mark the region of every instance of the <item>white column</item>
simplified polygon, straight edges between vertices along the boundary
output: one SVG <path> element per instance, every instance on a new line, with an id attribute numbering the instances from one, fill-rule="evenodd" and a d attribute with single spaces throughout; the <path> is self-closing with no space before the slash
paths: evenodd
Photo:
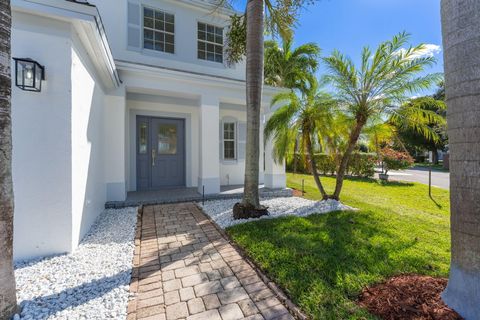
<path id="1" fill-rule="evenodd" d="M 198 186 L 198 190 L 201 194 L 204 188 L 206 194 L 214 194 L 220 192 L 220 178 L 219 131 L 219 98 L 213 95 L 202 95 L 200 101 L 199 124 L 199 136 L 200 156 Z"/>
<path id="2" fill-rule="evenodd" d="M 286 175 L 285 164 L 283 161 L 279 163 L 275 162 L 272 155 L 273 153 L 273 144 L 270 138 L 265 144 L 265 165 L 264 182 L 265 188 L 276 189 L 281 189 L 286 188 Z M 266 121 L 268 120 L 269 116 L 266 116 Z"/>

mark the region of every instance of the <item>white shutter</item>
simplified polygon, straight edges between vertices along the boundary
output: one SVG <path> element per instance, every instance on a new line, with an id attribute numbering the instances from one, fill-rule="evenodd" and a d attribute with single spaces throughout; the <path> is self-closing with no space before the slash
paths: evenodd
<path id="1" fill-rule="evenodd" d="M 246 122 L 238 122 L 238 126 L 237 145 L 237 156 L 238 160 L 243 160 L 245 159 L 246 139 Z"/>
<path id="2" fill-rule="evenodd" d="M 141 41 L 142 37 L 141 36 L 141 7 L 139 3 L 128 2 L 128 10 L 127 14 L 128 18 L 127 43 L 127 47 L 130 49 L 141 50 L 142 46 Z"/>

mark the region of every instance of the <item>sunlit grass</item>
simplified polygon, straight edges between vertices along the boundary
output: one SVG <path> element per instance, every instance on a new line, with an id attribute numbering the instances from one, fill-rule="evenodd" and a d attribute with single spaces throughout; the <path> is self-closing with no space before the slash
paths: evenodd
<path id="1" fill-rule="evenodd" d="M 449 215 L 449 193 L 445 190 L 433 188 L 433 199 L 429 198 L 427 185 L 394 182 L 382 184 L 374 180 L 362 179 L 345 180 L 342 202 L 359 209 L 358 211 L 336 212 L 323 215 L 313 215 L 306 218 L 290 217 L 243 224 L 227 229 L 230 234 L 249 254 L 289 295 L 313 319 L 367 319 L 374 318 L 354 303 L 363 287 L 399 273 L 414 273 L 437 276 L 447 276 L 450 256 Z M 319 194 L 311 177 L 306 175 L 295 175 L 288 174 L 288 186 L 299 190 L 305 178 L 305 198 L 320 199 Z M 330 192 L 334 186 L 334 178 L 321 178 Z"/>

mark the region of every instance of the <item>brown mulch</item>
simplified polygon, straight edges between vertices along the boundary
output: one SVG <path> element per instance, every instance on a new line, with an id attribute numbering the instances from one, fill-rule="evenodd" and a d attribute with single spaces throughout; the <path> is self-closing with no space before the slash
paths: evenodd
<path id="1" fill-rule="evenodd" d="M 292 189 L 293 193 L 293 196 L 298 197 L 302 197 L 302 191 L 300 190 Z"/>
<path id="2" fill-rule="evenodd" d="M 422 320 L 455 320 L 462 319 L 456 312 L 448 307 L 442 300 L 440 295 L 447 285 L 447 279 L 415 275 L 402 275 L 391 278 L 385 282 L 364 289 L 361 294 L 358 303 L 363 307 L 369 310 L 372 314 L 376 315 L 385 320 L 409 319 Z"/>

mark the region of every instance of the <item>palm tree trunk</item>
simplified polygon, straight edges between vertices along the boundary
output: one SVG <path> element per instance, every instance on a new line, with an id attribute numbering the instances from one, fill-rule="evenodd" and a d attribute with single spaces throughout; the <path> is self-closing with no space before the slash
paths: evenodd
<path id="1" fill-rule="evenodd" d="M 320 192 L 324 200 L 328 198 L 328 196 L 320 180 L 318 172 L 315 158 L 313 148 L 312 141 L 310 135 L 311 134 L 307 134 L 305 138 L 307 147 L 307 150 L 309 157 L 310 170 L 313 176 L 318 189 Z"/>
<path id="2" fill-rule="evenodd" d="M 356 120 L 356 124 L 353 131 L 351 133 L 349 138 L 349 142 L 346 150 L 342 158 L 337 172 L 336 181 L 336 185 L 334 193 L 331 198 L 338 200 L 340 199 L 340 195 L 343 185 L 344 178 L 348 163 L 351 155 L 357 143 L 362 129 L 366 122 L 366 119 L 361 118 Z"/>
<path id="3" fill-rule="evenodd" d="M 476 0 L 442 0 L 442 24 L 445 70 L 446 100 L 448 107 L 447 115 L 450 156 L 451 241 L 451 260 L 450 275 L 448 285 L 442 296 L 445 302 L 466 319 L 477 319 L 480 314 L 480 176 L 478 165 L 480 161 L 480 137 L 478 133 L 480 129 L 480 74 L 475 67 L 480 65 L 480 56 L 475 48 L 479 45 L 480 23 L 480 2 Z"/>
<path id="4" fill-rule="evenodd" d="M 246 150 L 245 169 L 244 194 L 242 204 L 249 207 L 260 208 L 258 187 L 259 183 L 259 157 L 260 141 L 259 137 L 260 129 L 260 114 L 263 83 L 264 52 L 264 0 L 248 0 L 247 7 L 247 21 L 246 70 L 246 91 L 247 113 L 247 129 Z"/>
<path id="5" fill-rule="evenodd" d="M 294 147 L 294 151 L 293 168 L 293 173 L 295 174 L 297 173 L 298 159 L 298 137 L 295 137 Z"/>
<path id="6" fill-rule="evenodd" d="M 13 211 L 14 207 L 13 196 L 12 169 L 12 146 L 11 123 L 11 94 L 10 55 L 11 17 L 10 1 L 6 0 L 0 1 L 0 319 L 10 319 L 17 310 L 16 289 L 13 266 Z"/>

